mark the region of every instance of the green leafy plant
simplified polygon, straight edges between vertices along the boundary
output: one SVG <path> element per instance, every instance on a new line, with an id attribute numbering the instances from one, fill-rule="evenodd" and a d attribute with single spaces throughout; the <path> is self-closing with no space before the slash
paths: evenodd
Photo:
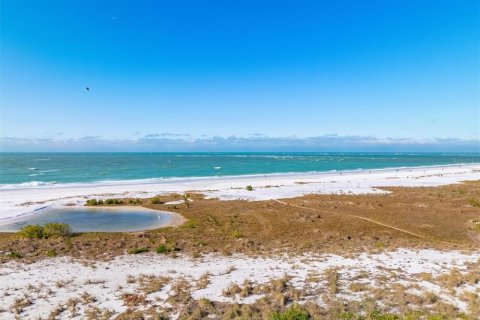
<path id="1" fill-rule="evenodd" d="M 253 191 L 253 187 L 251 185 L 247 185 L 249 186 L 246 186 L 246 190 L 249 191 Z"/>
<path id="2" fill-rule="evenodd" d="M 65 223 L 48 223 L 43 226 L 43 234 L 44 238 L 59 238 L 61 237 L 66 238 L 70 236 L 71 236 L 71 229 L 69 225 Z"/>
<path id="3" fill-rule="evenodd" d="M 151 204 L 161 204 L 163 203 L 160 199 L 159 197 L 153 197 L 151 200 Z"/>
<path id="4" fill-rule="evenodd" d="M 310 318 L 307 312 L 303 310 L 296 306 L 294 306 L 282 312 L 275 312 L 272 317 L 272 320 L 306 320 L 310 319 Z"/>
<path id="5" fill-rule="evenodd" d="M 43 227 L 37 224 L 35 225 L 27 225 L 21 228 L 17 233 L 20 236 L 26 238 L 34 239 L 38 239 L 43 238 Z"/>
<path id="6" fill-rule="evenodd" d="M 192 219 L 193 220 L 188 220 L 185 224 L 184 223 L 185 227 L 190 228 L 196 228 L 197 224 L 196 220 Z"/>
<path id="7" fill-rule="evenodd" d="M 476 207 L 480 207 L 480 201 L 472 198 L 473 199 L 469 199 L 469 202 L 471 206 Z"/>
<path id="8" fill-rule="evenodd" d="M 120 199 L 106 199 L 105 202 L 105 204 L 111 205 L 114 204 L 123 204 L 123 201 Z"/>
<path id="9" fill-rule="evenodd" d="M 18 251 L 11 251 L 8 255 L 9 257 L 18 259 L 22 258 L 21 252 L 20 254 Z"/>
<path id="10" fill-rule="evenodd" d="M 148 248 L 146 247 L 138 247 L 140 248 L 135 248 L 128 251 L 128 254 L 137 254 L 141 253 L 148 252 Z"/>
<path id="11" fill-rule="evenodd" d="M 86 201 L 86 206 L 94 206 L 98 205 L 98 203 L 97 199 L 90 199 Z"/>
<path id="12" fill-rule="evenodd" d="M 161 254 L 165 254 L 169 252 L 169 250 L 165 244 L 162 244 L 158 246 L 155 251 L 157 252 L 155 253 Z"/>

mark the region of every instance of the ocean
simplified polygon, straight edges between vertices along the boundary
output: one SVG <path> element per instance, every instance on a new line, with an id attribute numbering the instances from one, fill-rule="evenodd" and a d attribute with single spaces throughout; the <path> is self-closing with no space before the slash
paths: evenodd
<path id="1" fill-rule="evenodd" d="M 0 153 L 0 187 L 5 188 L 28 186 L 38 186 L 51 184 L 133 180 L 145 180 L 190 177 L 200 177 L 290 173 L 297 172 L 318 172 L 362 170 L 459 164 L 480 163 L 480 153 L 290 153 L 283 153 Z"/>

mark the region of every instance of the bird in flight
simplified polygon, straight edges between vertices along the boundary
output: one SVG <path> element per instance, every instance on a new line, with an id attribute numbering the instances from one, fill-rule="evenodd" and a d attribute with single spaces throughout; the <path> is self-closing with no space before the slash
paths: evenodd
<path id="1" fill-rule="evenodd" d="M 85 90 L 90 91 L 90 88 L 88 87 L 85 88 L 87 89 Z"/>

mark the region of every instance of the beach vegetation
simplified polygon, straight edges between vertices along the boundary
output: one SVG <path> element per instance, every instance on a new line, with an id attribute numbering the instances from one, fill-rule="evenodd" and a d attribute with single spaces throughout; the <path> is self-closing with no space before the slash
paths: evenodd
<path id="1" fill-rule="evenodd" d="M 46 238 L 68 238 L 72 233 L 71 229 L 69 225 L 65 223 L 48 223 L 43 226 L 43 237 Z"/>
<path id="2" fill-rule="evenodd" d="M 189 194 L 184 194 L 183 197 L 184 202 L 187 208 L 191 207 L 190 206 Z"/>
<path id="3" fill-rule="evenodd" d="M 19 259 L 22 258 L 22 254 L 20 252 L 16 251 L 12 251 L 7 255 L 11 258 Z"/>
<path id="4" fill-rule="evenodd" d="M 480 207 L 480 201 L 476 199 L 472 198 L 470 199 L 469 200 L 469 204 L 474 207 Z"/>
<path id="5" fill-rule="evenodd" d="M 192 220 L 187 220 L 189 221 L 185 222 L 184 226 L 185 224 L 185 227 L 190 228 L 196 228 L 197 224 L 197 221 L 194 219 L 190 219 Z"/>
<path id="6" fill-rule="evenodd" d="M 38 239 L 43 238 L 43 227 L 37 224 L 33 225 L 27 225 L 21 228 L 17 233 L 20 236 L 26 238 L 34 239 Z"/>
<path id="7" fill-rule="evenodd" d="M 233 230 L 231 233 L 231 236 L 236 239 L 238 239 L 242 237 L 242 233 L 241 232 L 237 230 Z"/>
<path id="8" fill-rule="evenodd" d="M 163 203 L 159 197 L 155 197 L 151 198 L 151 204 L 163 204 Z"/>
<path id="9" fill-rule="evenodd" d="M 160 244 L 162 245 L 157 246 L 156 251 L 155 249 L 156 253 L 161 254 L 165 254 L 169 252 L 169 248 L 164 244 Z"/>
<path id="10" fill-rule="evenodd" d="M 105 200 L 105 204 L 110 205 L 116 205 L 125 203 L 122 201 L 124 200 L 114 198 L 112 199 L 107 199 Z"/>
<path id="11" fill-rule="evenodd" d="M 148 248 L 146 247 L 139 247 L 137 248 L 136 248 L 128 250 L 128 254 L 138 254 L 146 252 L 148 252 Z"/>
<path id="12" fill-rule="evenodd" d="M 300 307 L 296 305 L 282 312 L 275 312 L 272 317 L 272 320 L 306 320 L 310 319 L 308 312 L 304 310 Z"/>
<path id="13" fill-rule="evenodd" d="M 93 206 L 98 205 L 98 203 L 97 199 L 90 199 L 86 201 L 86 206 Z"/>
<path id="14" fill-rule="evenodd" d="M 251 185 L 247 185 L 249 186 L 246 186 L 246 190 L 249 191 L 253 191 L 253 187 Z"/>
<path id="15" fill-rule="evenodd" d="M 53 249 L 49 249 L 51 250 L 47 250 L 46 255 L 49 257 L 53 257 L 57 256 L 57 254 L 55 250 Z"/>
<path id="16" fill-rule="evenodd" d="M 142 204 L 142 199 L 136 198 L 134 199 L 129 199 L 129 204 Z"/>

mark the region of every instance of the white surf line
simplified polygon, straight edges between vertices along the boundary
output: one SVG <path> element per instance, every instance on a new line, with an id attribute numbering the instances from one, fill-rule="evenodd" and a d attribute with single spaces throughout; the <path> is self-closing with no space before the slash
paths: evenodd
<path id="1" fill-rule="evenodd" d="M 328 210 L 308 207 L 304 207 L 291 204 L 277 199 L 273 199 L 273 201 L 277 202 L 284 205 L 293 207 L 301 209 L 305 209 L 310 210 L 327 213 L 346 216 L 363 220 L 382 226 L 388 228 L 404 233 L 430 241 L 434 241 L 450 245 L 453 245 L 462 247 L 463 245 L 455 243 L 449 242 L 427 237 L 413 232 L 396 227 L 379 222 L 372 219 L 361 216 L 346 213 L 336 212 Z"/>

